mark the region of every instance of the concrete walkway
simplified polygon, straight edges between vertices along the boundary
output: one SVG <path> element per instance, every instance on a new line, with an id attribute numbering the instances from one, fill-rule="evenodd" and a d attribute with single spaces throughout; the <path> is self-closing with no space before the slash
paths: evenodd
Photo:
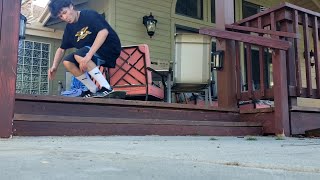
<path id="1" fill-rule="evenodd" d="M 98 180 L 102 179 L 107 180 L 208 180 L 224 179 L 249 180 L 297 179 L 320 180 L 320 139 L 309 139 L 287 138 L 283 140 L 277 140 L 272 137 L 258 137 L 250 141 L 248 137 L 241 138 L 235 137 L 167 137 L 147 136 L 149 137 L 15 137 L 11 139 L 0 139 L 0 180 L 48 180 L 55 179 L 78 180 Z"/>

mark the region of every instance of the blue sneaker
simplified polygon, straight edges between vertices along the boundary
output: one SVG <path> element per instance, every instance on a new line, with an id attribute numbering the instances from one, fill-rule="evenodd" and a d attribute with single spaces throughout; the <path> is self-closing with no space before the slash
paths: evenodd
<path id="1" fill-rule="evenodd" d="M 115 91 L 111 88 L 112 89 L 108 89 L 104 87 L 102 87 L 102 88 L 95 93 L 94 93 L 92 97 L 97 98 L 101 98 L 105 97 L 114 92 Z"/>

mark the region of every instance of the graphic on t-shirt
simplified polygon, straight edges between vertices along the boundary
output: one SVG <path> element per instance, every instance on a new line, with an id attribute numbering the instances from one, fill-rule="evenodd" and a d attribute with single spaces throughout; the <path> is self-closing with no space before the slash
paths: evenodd
<path id="1" fill-rule="evenodd" d="M 88 26 L 83 28 L 78 32 L 77 33 L 75 36 L 78 37 L 77 42 L 78 42 L 83 39 L 85 39 L 87 35 L 91 34 L 90 30 L 89 32 L 88 30 Z"/>

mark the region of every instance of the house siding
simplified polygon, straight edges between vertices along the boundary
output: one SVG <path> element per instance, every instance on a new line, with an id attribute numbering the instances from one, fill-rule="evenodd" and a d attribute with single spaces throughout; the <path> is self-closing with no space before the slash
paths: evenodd
<path id="1" fill-rule="evenodd" d="M 115 0 L 115 28 L 121 40 L 123 46 L 129 45 L 142 44 L 148 44 L 150 49 L 151 62 L 159 64 L 154 68 L 159 69 L 168 66 L 168 62 L 172 60 L 172 43 L 171 20 L 171 16 L 172 0 L 165 0 L 161 1 L 153 0 Z M 158 21 L 157 27 L 155 35 L 151 39 L 147 34 L 146 30 L 142 22 L 143 16 L 150 14 L 151 11 L 153 15 Z"/>
<path id="2" fill-rule="evenodd" d="M 153 62 L 153 68 L 158 69 L 167 69 L 170 61 L 173 61 L 174 57 L 174 37 L 176 25 L 197 29 L 206 26 L 215 26 L 211 21 L 209 14 L 210 10 L 210 4 L 211 0 L 204 0 L 204 10 L 204 16 L 203 20 L 199 20 L 178 15 L 175 14 L 175 10 L 176 0 L 163 0 L 165 1 L 149 0 L 109 0 L 109 3 L 115 5 L 114 16 L 110 15 L 114 18 L 114 26 L 120 37 L 122 45 L 144 44 L 148 44 L 150 48 L 151 61 Z M 146 29 L 142 23 L 143 16 L 150 14 L 151 11 L 153 15 L 158 21 L 157 27 L 155 35 L 151 38 L 147 35 Z M 112 18 L 108 20 L 112 22 Z"/>
<path id="3" fill-rule="evenodd" d="M 109 7 L 108 4 L 108 0 L 107 1 L 103 0 L 105 1 L 98 1 L 94 0 L 96 1 L 90 1 L 89 0 L 87 9 L 93 9 L 97 11 L 97 12 L 101 14 L 102 13 L 103 13 L 107 12 Z"/>

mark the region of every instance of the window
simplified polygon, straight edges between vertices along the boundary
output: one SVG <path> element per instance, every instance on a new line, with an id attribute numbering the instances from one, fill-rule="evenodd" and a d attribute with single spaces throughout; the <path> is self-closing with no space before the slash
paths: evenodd
<path id="1" fill-rule="evenodd" d="M 19 45 L 18 61 L 17 70 L 16 93 L 29 94 L 48 94 L 48 76 L 47 72 L 48 70 L 49 64 L 50 44 L 31 41 L 27 40 L 21 42 L 20 40 Z"/>
<path id="2" fill-rule="evenodd" d="M 252 48 L 251 51 L 251 58 L 252 68 L 251 70 L 247 69 L 247 65 L 245 61 L 244 66 L 245 72 L 252 71 L 253 83 L 255 89 L 259 89 L 261 88 L 260 81 L 260 70 L 259 53 L 259 49 L 257 48 Z M 243 1 L 242 7 L 243 13 L 242 15 L 244 19 L 245 18 L 249 17 L 258 13 L 262 11 L 265 7 L 245 1 Z M 271 83 L 271 71 L 270 66 L 272 59 L 271 54 L 265 49 L 264 55 L 264 59 L 265 61 L 263 67 L 264 67 L 264 71 L 265 87 L 269 87 Z M 247 53 L 246 48 L 244 48 L 245 58 L 246 60 Z"/>
<path id="3" fill-rule="evenodd" d="M 258 48 L 252 47 L 251 52 L 251 57 L 252 69 L 251 69 L 253 80 L 253 84 L 255 89 L 259 89 L 261 88 L 260 81 L 260 69 L 259 54 L 259 50 Z M 271 76 L 272 78 L 272 74 L 270 66 L 272 63 L 272 56 L 270 52 L 266 49 L 264 51 L 264 66 L 263 64 L 264 69 L 264 73 L 265 87 L 270 88 L 272 81 Z M 247 52 L 245 47 L 244 49 L 244 54 L 246 60 L 247 58 Z M 246 61 L 244 64 L 245 71 L 248 72 L 247 65 Z"/>
<path id="4" fill-rule="evenodd" d="M 260 12 L 261 10 L 261 6 L 251 3 L 247 2 L 248 1 L 243 1 L 243 18 L 247 18 L 248 17 L 256 14 Z"/>
<path id="5" fill-rule="evenodd" d="M 216 11 L 215 8 L 216 10 L 215 5 L 215 0 L 211 0 L 211 22 L 214 23 L 216 22 Z"/>
<path id="6" fill-rule="evenodd" d="M 182 15 L 193 18 L 202 20 L 203 18 L 203 0 L 177 0 L 176 9 L 176 14 Z"/>

